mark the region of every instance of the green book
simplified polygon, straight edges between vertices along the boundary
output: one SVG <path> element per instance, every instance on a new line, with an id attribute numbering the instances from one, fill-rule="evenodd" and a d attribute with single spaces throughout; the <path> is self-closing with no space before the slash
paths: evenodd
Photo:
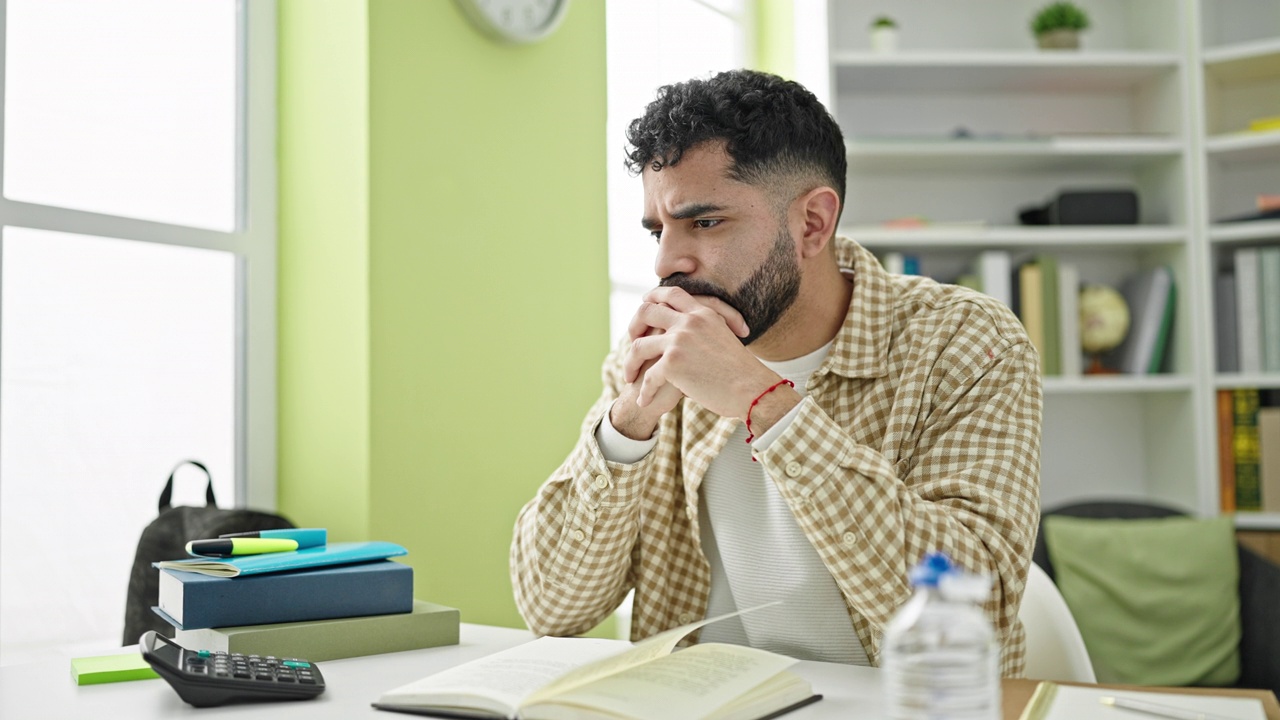
<path id="1" fill-rule="evenodd" d="M 174 641 L 189 649 L 298 658 L 316 662 L 456 644 L 459 640 L 460 614 L 457 609 L 415 599 L 412 612 L 381 615 L 247 626 L 177 630 Z"/>
<path id="2" fill-rule="evenodd" d="M 71 674 L 77 685 L 87 685 L 155 678 L 160 677 L 142 657 L 139 651 L 103 656 L 75 658 L 71 662 Z"/>
<path id="3" fill-rule="evenodd" d="M 1236 510 L 1241 511 L 1258 511 L 1262 510 L 1260 467 L 1260 453 L 1257 417 L 1260 405 L 1260 394 L 1257 388 L 1235 388 L 1233 392 L 1234 427 L 1232 441 L 1235 463 L 1236 495 Z"/>
<path id="4" fill-rule="evenodd" d="M 1041 268 L 1041 289 L 1042 297 L 1041 304 L 1043 324 L 1044 342 L 1042 363 L 1044 376 L 1057 376 L 1062 374 L 1061 365 L 1061 338 L 1059 300 L 1059 273 L 1056 258 L 1051 255 L 1040 255 L 1035 259 Z"/>

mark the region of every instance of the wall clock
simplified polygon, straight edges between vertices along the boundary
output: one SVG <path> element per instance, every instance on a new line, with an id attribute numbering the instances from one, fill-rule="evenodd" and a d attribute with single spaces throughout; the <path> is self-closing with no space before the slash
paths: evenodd
<path id="1" fill-rule="evenodd" d="M 540 40 L 548 36 L 559 26 L 567 11 L 569 0 L 455 0 L 470 21 L 489 36 L 508 43 L 528 43 Z"/>

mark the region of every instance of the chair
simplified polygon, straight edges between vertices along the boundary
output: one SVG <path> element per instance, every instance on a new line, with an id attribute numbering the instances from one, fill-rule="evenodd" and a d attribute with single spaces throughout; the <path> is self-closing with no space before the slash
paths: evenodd
<path id="1" fill-rule="evenodd" d="M 1046 680 L 1095 683 L 1096 677 L 1085 645 L 1072 613 L 1052 580 L 1038 565 L 1032 563 L 1029 569 L 1027 582 L 1019 613 L 1026 632 L 1026 678 Z"/>
<path id="2" fill-rule="evenodd" d="M 1241 674 L 1236 687 L 1266 689 L 1280 694 L 1280 579 L 1280 567 L 1245 547 L 1237 544 L 1240 577 L 1239 584 L 1240 611 L 1242 635 L 1240 645 Z M 1108 519 L 1145 519 L 1187 515 L 1188 513 L 1173 508 L 1147 503 L 1119 500 L 1078 503 L 1049 510 L 1043 513 L 1033 553 L 1033 562 L 1041 568 L 1049 578 L 1057 581 L 1044 539 L 1043 517 L 1056 514 L 1074 517 Z"/>

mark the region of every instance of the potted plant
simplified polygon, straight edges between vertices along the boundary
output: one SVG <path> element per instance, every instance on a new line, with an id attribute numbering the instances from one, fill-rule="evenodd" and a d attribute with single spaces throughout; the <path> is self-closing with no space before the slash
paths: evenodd
<path id="1" fill-rule="evenodd" d="M 1079 47 L 1079 32 L 1089 28 L 1089 19 L 1087 14 L 1072 1 L 1053 2 L 1039 11 L 1031 23 L 1031 28 L 1037 39 L 1039 47 L 1043 49 L 1075 49 Z"/>
<path id="2" fill-rule="evenodd" d="M 894 52 L 897 48 L 897 39 L 898 31 L 896 22 L 888 16 L 878 16 L 871 25 L 871 48 L 877 52 Z"/>

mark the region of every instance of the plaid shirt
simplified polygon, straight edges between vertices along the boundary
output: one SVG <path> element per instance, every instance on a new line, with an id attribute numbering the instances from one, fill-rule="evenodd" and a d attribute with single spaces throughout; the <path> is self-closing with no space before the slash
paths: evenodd
<path id="1" fill-rule="evenodd" d="M 1025 633 L 1017 617 L 1039 517 L 1039 461 L 1042 391 L 1038 355 L 1018 319 L 1001 303 L 984 295 L 921 277 L 888 275 L 869 252 L 847 239 L 836 238 L 838 261 L 855 275 L 849 311 L 827 358 L 814 374 L 798 415 L 772 444 L 755 454 L 838 584 L 857 635 L 873 665 L 880 663 L 884 627 L 912 592 L 906 574 L 928 551 L 941 550 L 967 570 L 987 573 L 996 580 L 985 608 L 1002 644 L 1001 674 L 1020 677 L 1024 669 Z M 606 359 L 603 369 L 604 391 L 588 413 L 575 448 L 518 516 L 511 551 L 511 571 L 517 605 L 533 632 L 552 636 L 584 633 L 609 615 L 634 587 L 632 638 L 637 639 L 705 617 L 711 576 L 699 539 L 698 489 L 703 476 L 740 420 L 720 417 L 687 398 L 659 422 L 654 450 L 630 466 L 604 460 L 594 437 L 596 427 L 622 388 L 623 345 Z"/>

